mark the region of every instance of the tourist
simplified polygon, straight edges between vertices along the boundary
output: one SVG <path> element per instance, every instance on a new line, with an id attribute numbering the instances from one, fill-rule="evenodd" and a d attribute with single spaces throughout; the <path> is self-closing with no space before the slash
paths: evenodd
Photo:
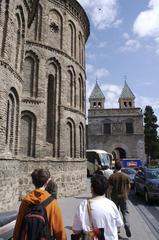
<path id="1" fill-rule="evenodd" d="M 34 184 L 35 188 L 32 192 L 28 193 L 24 198 L 20 206 L 18 216 L 17 218 L 13 236 L 13 240 L 22 240 L 20 236 L 23 219 L 25 215 L 26 210 L 28 209 L 30 205 L 34 204 L 36 205 L 41 203 L 47 199 L 50 195 L 45 189 L 47 185 L 47 184 L 50 180 L 50 172 L 46 169 L 35 169 L 32 173 L 31 175 L 33 184 Z M 58 204 L 56 199 L 53 199 L 46 207 L 46 211 L 49 223 L 49 224 L 51 235 L 53 235 L 55 240 L 66 240 L 66 233 L 64 227 L 61 211 Z"/>
<path id="2" fill-rule="evenodd" d="M 103 176 L 99 174 L 94 174 L 92 178 L 91 179 L 91 189 L 92 197 L 91 199 L 82 201 L 77 210 L 74 217 L 73 225 L 72 229 L 73 229 L 74 234 L 78 234 L 83 231 L 87 235 L 91 229 L 93 224 L 94 229 L 104 229 L 104 239 L 114 240 L 118 240 L 118 227 L 121 227 L 123 223 L 119 212 L 115 204 L 110 200 L 105 197 L 106 185 L 106 178 Z M 90 220 L 88 212 L 88 202 L 90 205 L 91 212 L 92 218 L 92 223 L 91 225 Z"/>
<path id="3" fill-rule="evenodd" d="M 130 185 L 130 180 L 128 176 L 124 173 L 121 172 L 121 163 L 120 161 L 116 161 L 115 166 L 115 172 L 110 176 L 108 181 L 109 183 L 109 185 L 107 193 L 108 195 L 115 204 L 116 204 L 117 208 L 121 210 L 123 217 L 124 225 L 127 237 L 131 237 L 130 225 L 129 220 L 128 199 L 128 194 L 131 186 Z"/>

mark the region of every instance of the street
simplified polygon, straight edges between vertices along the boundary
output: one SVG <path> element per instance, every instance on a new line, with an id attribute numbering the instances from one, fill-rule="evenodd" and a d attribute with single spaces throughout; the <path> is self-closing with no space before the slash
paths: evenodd
<path id="1" fill-rule="evenodd" d="M 159 239 L 159 201 L 152 201 L 151 203 L 147 204 L 145 202 L 143 198 L 143 197 L 135 195 L 134 190 L 131 190 L 129 197 L 130 200 L 140 214 L 143 218 L 144 220 L 147 224 L 156 238 L 157 239 Z"/>

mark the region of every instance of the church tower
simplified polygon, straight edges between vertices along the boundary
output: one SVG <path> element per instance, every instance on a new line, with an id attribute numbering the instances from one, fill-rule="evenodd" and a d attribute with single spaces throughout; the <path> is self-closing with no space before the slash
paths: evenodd
<path id="1" fill-rule="evenodd" d="M 125 84 L 123 88 L 120 96 L 118 102 L 119 102 L 119 106 L 120 110 L 122 108 L 135 108 L 135 97 L 128 85 L 125 79 Z"/>
<path id="2" fill-rule="evenodd" d="M 96 80 L 96 83 L 89 98 L 90 105 L 90 109 L 104 109 L 105 97 L 100 88 Z"/>

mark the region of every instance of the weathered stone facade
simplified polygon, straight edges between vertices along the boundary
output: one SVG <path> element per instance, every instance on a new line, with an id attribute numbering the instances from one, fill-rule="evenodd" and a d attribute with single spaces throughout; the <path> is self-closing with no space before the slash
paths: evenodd
<path id="1" fill-rule="evenodd" d="M 119 100 L 119 108 L 114 109 L 104 108 L 105 97 L 102 92 L 97 83 L 89 99 L 90 103 L 90 108 L 88 111 L 88 128 L 87 137 L 88 143 L 87 149 L 102 149 L 109 152 L 113 154 L 116 159 L 120 159 L 125 158 L 134 159 L 132 158 L 145 160 L 144 136 L 143 119 L 143 114 L 141 108 L 136 108 L 134 100 L 135 98 L 128 86 L 126 82 Z"/>
<path id="2" fill-rule="evenodd" d="M 85 149 L 85 48 L 85 44 L 89 35 L 89 21 L 83 9 L 76 0 L 37 0 L 33 1 L 29 0 L 1 0 L 0 5 L 0 82 L 1 87 L 0 93 L 0 182 L 2 187 L 0 187 L 1 197 L 0 209 L 11 209 L 16 203 L 20 195 L 31 189 L 30 174 L 33 169 L 41 166 L 49 168 L 59 186 L 59 195 L 71 195 L 84 189 L 85 185 L 86 172 Z"/>

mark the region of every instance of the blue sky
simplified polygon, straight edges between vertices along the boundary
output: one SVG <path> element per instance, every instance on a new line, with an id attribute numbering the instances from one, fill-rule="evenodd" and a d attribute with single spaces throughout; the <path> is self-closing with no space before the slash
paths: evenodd
<path id="1" fill-rule="evenodd" d="M 95 84 L 96 78 L 106 98 L 105 105 L 106 108 L 111 108 L 118 107 L 118 99 L 124 84 L 124 76 L 127 75 L 127 82 L 136 97 L 136 107 L 141 107 L 144 111 L 145 105 L 151 105 L 159 121 L 159 0 L 78 0 L 85 10 L 89 18 L 91 27 L 91 33 L 86 46 L 86 59 L 87 81 L 87 108 L 88 106 L 88 98 Z"/>

